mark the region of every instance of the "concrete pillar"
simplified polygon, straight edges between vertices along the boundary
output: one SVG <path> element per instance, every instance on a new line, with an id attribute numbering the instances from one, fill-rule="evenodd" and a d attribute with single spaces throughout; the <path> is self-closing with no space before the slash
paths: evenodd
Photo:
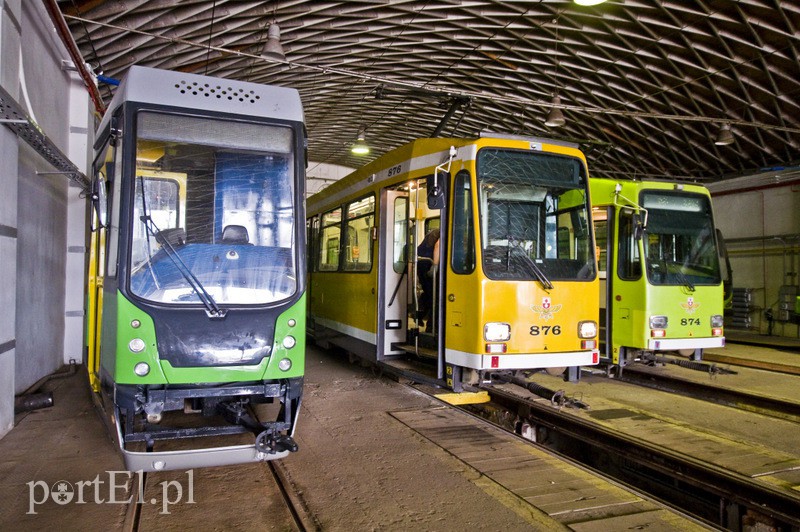
<path id="1" fill-rule="evenodd" d="M 18 215 L 17 208 L 18 140 L 15 134 L 5 126 L 0 126 L 0 307 L 2 314 L 0 321 L 0 438 L 13 428 L 14 418 L 14 406 L 16 341 L 16 295 L 17 273 L 16 263 Z M 18 94 L 18 67 L 20 48 L 20 30 L 21 0 L 0 0 L 0 85 L 15 99 Z"/>
<path id="2" fill-rule="evenodd" d="M 84 363 L 84 332 L 85 326 L 84 305 L 85 267 L 87 254 L 86 235 L 87 200 L 80 196 L 80 189 L 70 184 L 67 195 L 67 237 L 66 262 L 64 358 L 64 363 Z M 91 165 L 91 149 L 94 127 L 90 100 L 82 79 L 77 72 L 71 71 L 72 81 L 69 92 L 69 134 L 68 157 L 88 176 Z"/>

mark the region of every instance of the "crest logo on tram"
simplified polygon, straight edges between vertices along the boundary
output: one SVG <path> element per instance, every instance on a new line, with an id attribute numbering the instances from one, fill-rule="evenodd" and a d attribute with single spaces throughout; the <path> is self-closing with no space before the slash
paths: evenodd
<path id="1" fill-rule="evenodd" d="M 559 312 L 562 307 L 562 304 L 552 305 L 551 297 L 542 297 L 542 305 L 538 306 L 534 304 L 530 305 L 531 310 L 540 315 L 543 321 L 548 321 L 553 318 L 555 313 Z"/>
<path id="2" fill-rule="evenodd" d="M 700 303 L 695 302 L 693 297 L 689 296 L 687 299 L 686 303 L 681 303 L 680 305 L 688 314 L 692 314 L 700 307 Z"/>

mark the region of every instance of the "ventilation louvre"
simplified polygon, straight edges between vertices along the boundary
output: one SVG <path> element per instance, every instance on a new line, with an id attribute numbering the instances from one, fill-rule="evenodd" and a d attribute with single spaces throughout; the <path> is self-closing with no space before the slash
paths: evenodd
<path id="1" fill-rule="evenodd" d="M 181 95 L 194 96 L 247 103 L 255 104 L 262 98 L 253 90 L 245 90 L 241 88 L 235 88 L 221 84 L 214 84 L 183 81 L 176 83 L 175 87 Z"/>

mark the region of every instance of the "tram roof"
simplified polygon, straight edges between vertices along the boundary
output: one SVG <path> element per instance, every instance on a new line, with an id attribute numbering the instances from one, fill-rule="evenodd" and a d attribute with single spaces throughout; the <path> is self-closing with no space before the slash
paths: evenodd
<path id="1" fill-rule="evenodd" d="M 213 77 L 151 68 L 134 65 L 129 68 L 117 91 L 108 109 L 112 111 L 125 102 L 149 103 L 179 108 L 196 109 L 227 114 L 267 117 L 290 121 L 303 121 L 303 110 L 299 93 L 293 89 L 234 80 L 223 80 Z M 106 112 L 103 122 L 107 121 L 112 113 Z"/>

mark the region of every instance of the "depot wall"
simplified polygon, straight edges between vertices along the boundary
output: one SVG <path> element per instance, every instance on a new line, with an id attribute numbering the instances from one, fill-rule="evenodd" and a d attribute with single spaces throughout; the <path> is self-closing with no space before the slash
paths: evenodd
<path id="1" fill-rule="evenodd" d="M 14 417 L 13 406 L 15 393 L 23 392 L 42 377 L 57 370 L 70 358 L 82 362 L 82 337 L 79 325 L 77 337 L 69 319 L 83 320 L 83 265 L 85 253 L 85 201 L 79 197 L 79 189 L 69 186 L 66 176 L 57 173 L 37 152 L 5 126 L 0 126 L 0 278 L 0 303 L 4 311 L 0 323 L 0 437 L 12 429 Z M 0 85 L 37 125 L 44 134 L 85 173 L 87 166 L 87 137 L 90 126 L 88 96 L 82 82 L 69 67 L 69 56 L 57 36 L 42 3 L 17 0 L 0 0 Z"/>
<path id="2" fill-rule="evenodd" d="M 733 287 L 752 289 L 753 309 L 750 315 L 753 330 L 766 335 L 771 327 L 764 313 L 770 308 L 774 318 L 779 317 L 780 294 L 781 286 L 798 286 L 800 266 L 800 183 L 791 183 L 780 185 L 758 185 L 749 188 L 745 179 L 739 185 L 743 191 L 738 192 L 712 193 L 712 200 L 717 225 L 721 230 L 727 242 L 733 273 Z M 798 327 L 793 324 L 783 323 L 776 319 L 772 324 L 772 335 L 798 338 Z"/>

